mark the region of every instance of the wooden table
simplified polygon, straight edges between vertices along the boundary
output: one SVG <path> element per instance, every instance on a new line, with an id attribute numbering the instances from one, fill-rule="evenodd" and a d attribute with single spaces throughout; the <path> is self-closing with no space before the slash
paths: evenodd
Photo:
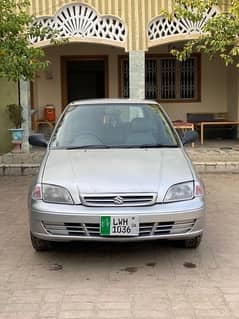
<path id="1" fill-rule="evenodd" d="M 176 129 L 178 129 L 182 130 L 183 134 L 184 133 L 188 130 L 190 130 L 194 131 L 194 124 L 189 122 L 179 121 L 173 121 L 173 124 Z M 194 143 L 192 143 L 192 147 L 194 147 Z"/>
<path id="2" fill-rule="evenodd" d="M 199 125 L 200 126 L 201 134 L 201 145 L 205 144 L 204 143 L 204 126 L 209 125 L 207 126 L 214 125 L 239 125 L 239 121 L 213 121 L 211 122 L 201 122 L 196 125 Z"/>

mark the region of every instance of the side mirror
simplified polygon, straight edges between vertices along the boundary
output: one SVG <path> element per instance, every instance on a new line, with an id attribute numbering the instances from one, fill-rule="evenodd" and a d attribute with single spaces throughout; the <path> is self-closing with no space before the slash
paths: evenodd
<path id="1" fill-rule="evenodd" d="M 44 135 L 44 134 L 39 133 L 37 134 L 30 135 L 28 140 L 30 145 L 42 147 L 47 147 L 48 143 L 45 138 Z"/>
<path id="2" fill-rule="evenodd" d="M 187 144 L 188 143 L 192 143 L 196 141 L 197 139 L 198 141 L 198 132 L 194 131 L 186 131 L 182 138 L 182 141 L 183 145 Z"/>

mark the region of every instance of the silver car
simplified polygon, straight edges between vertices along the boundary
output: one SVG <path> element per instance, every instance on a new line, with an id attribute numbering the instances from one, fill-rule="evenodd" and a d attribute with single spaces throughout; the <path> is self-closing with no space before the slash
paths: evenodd
<path id="1" fill-rule="evenodd" d="M 203 232 L 205 208 L 203 187 L 182 145 L 196 140 L 197 134 L 189 131 L 180 139 L 168 117 L 160 105 L 153 101 L 118 99 L 76 101 L 69 104 L 61 116 L 48 143 L 40 133 L 29 137 L 29 144 L 48 147 L 39 172 L 31 191 L 29 209 L 31 238 L 33 247 L 38 251 L 49 249 L 53 241 L 134 241 L 160 239 L 175 240 L 184 247 L 195 248 L 200 244 Z"/>

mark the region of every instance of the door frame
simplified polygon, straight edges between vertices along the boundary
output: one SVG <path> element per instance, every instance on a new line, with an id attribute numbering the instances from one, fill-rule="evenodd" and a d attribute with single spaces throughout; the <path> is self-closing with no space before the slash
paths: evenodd
<path id="1" fill-rule="evenodd" d="M 108 95 L 108 82 L 109 84 L 108 77 L 108 56 L 104 55 L 82 55 L 84 56 L 78 55 L 80 56 L 61 56 L 61 82 L 62 102 L 62 112 L 68 103 L 67 100 L 68 93 L 67 90 L 67 62 L 72 61 L 95 61 L 99 60 L 100 61 L 104 61 L 104 76 L 105 96 L 107 99 Z"/>

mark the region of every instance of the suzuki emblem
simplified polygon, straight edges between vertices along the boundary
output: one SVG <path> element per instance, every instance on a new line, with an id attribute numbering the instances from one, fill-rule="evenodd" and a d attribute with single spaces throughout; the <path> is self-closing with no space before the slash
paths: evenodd
<path id="1" fill-rule="evenodd" d="M 124 199 L 120 196 L 116 196 L 113 201 L 115 205 L 122 205 L 124 203 Z"/>

